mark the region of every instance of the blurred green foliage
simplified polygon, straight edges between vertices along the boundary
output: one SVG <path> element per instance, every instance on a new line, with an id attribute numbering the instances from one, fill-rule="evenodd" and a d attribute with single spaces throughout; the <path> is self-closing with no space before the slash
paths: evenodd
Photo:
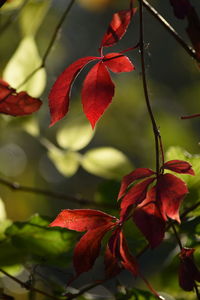
<path id="1" fill-rule="evenodd" d="M 155 156 L 152 129 L 145 105 L 141 81 L 140 67 L 138 50 L 128 53 L 137 70 L 132 73 L 112 76 L 117 88 L 112 104 L 100 121 L 94 132 L 83 115 L 79 96 L 82 82 L 87 68 L 81 73 L 72 89 L 72 99 L 68 116 L 53 128 L 49 128 L 49 114 L 47 104 L 48 93 L 57 76 L 72 62 L 78 58 L 90 55 L 96 55 L 99 44 L 114 10 L 124 8 L 125 1 L 98 1 L 80 0 L 72 9 L 47 60 L 46 67 L 38 72 L 20 88 L 43 100 L 43 106 L 39 112 L 33 116 L 18 118 L 0 115 L 0 177 L 13 181 L 19 181 L 22 185 L 41 188 L 94 201 L 94 208 L 105 207 L 105 211 L 117 215 L 118 204 L 116 200 L 121 178 L 135 167 L 148 167 L 155 168 Z M 145 11 L 146 62 L 150 97 L 163 140 L 167 160 L 174 159 L 186 160 L 193 165 L 196 176 L 177 175 L 187 183 L 190 191 L 183 203 L 182 211 L 197 203 L 200 197 L 199 120 L 180 120 L 180 116 L 199 112 L 199 100 L 200 95 L 199 72 L 195 64 L 162 27 L 158 28 L 158 23 Z M 52 289 L 60 296 L 65 289 L 66 281 L 73 274 L 70 264 L 77 236 L 67 230 L 47 228 L 51 218 L 64 208 L 78 208 L 80 204 L 70 202 L 43 195 L 12 190 L 1 184 L 0 219 L 0 266 L 14 274 L 39 266 L 40 272 L 29 271 L 44 286 L 50 281 Z M 14 0 L 3 6 L 0 12 L 1 23 L 0 27 L 1 41 L 0 58 L 0 74 L 11 86 L 16 87 L 36 68 L 41 64 L 43 55 L 66 5 L 66 1 L 34 0 L 27 1 Z M 141 264 L 148 277 L 158 290 L 167 292 L 163 296 L 167 300 L 195 299 L 194 293 L 180 291 L 177 280 L 178 258 L 178 249 L 173 234 L 169 230 L 161 247 L 155 250 L 149 250 L 141 259 Z M 199 219 L 200 207 L 186 217 L 180 228 L 181 239 L 187 247 L 196 247 L 195 258 L 197 262 L 200 257 L 199 239 L 200 235 Z M 118 293 L 113 283 L 108 288 L 115 299 L 150 300 L 154 298 L 149 292 L 135 288 L 130 275 L 124 274 L 125 290 Z M 144 248 L 147 242 L 130 220 L 124 229 L 131 249 L 135 255 Z M 169 3 L 154 0 L 153 4 L 177 29 L 185 40 L 184 25 L 180 22 L 174 20 Z M 126 36 L 114 50 L 118 51 L 138 43 L 137 15 Z M 10 288 L 16 300 L 29 299 L 27 295 L 17 294 Z M 131 282 L 131 289 L 126 289 L 127 282 Z M 199 10 L 200 5 L 194 1 Z M 50 215 L 47 218 L 39 215 Z M 83 295 L 78 299 L 86 299 Z M 76 289 L 82 288 L 81 283 Z"/>

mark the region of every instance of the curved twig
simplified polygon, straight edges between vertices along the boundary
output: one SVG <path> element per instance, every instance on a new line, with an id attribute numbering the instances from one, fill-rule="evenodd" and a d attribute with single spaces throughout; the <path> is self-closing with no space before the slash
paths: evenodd
<path id="1" fill-rule="evenodd" d="M 142 0 L 142 3 L 145 8 L 149 11 L 151 15 L 155 17 L 165 29 L 169 32 L 188 54 L 198 62 L 200 62 L 200 58 L 197 55 L 195 50 L 185 42 L 177 32 L 166 20 L 152 5 L 150 5 L 148 1 L 144 0 Z"/>

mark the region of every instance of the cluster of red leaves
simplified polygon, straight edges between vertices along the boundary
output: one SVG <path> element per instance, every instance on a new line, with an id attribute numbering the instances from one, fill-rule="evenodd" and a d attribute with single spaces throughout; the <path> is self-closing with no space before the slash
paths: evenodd
<path id="1" fill-rule="evenodd" d="M 15 89 L 11 88 L 8 83 L 0 79 L 0 113 L 7 114 L 13 116 L 20 116 L 27 115 L 31 114 L 39 109 L 42 103 L 39 99 L 34 98 L 30 96 L 25 92 L 21 92 L 17 93 Z"/>
<path id="2" fill-rule="evenodd" d="M 120 207 L 121 208 L 120 217 L 120 221 L 123 222 L 131 216 L 134 222 L 146 238 L 152 248 L 158 246 L 162 241 L 164 237 L 166 221 L 170 218 L 180 223 L 179 210 L 181 203 L 188 191 L 187 187 L 184 181 L 172 174 L 167 173 L 165 174 L 162 173 L 158 175 L 150 169 L 138 168 L 123 178 L 121 188 L 119 194 L 118 199 L 122 199 Z M 178 173 L 194 175 L 194 172 L 188 162 L 177 160 L 167 161 L 163 166 L 162 170 L 167 169 Z M 137 180 L 145 179 L 146 177 L 147 179 L 140 181 L 127 190 L 127 188 Z M 150 186 L 156 179 L 156 184 L 150 187 Z"/>
<path id="3" fill-rule="evenodd" d="M 50 225 L 52 227 L 57 226 L 81 232 L 87 231 L 77 244 L 74 250 L 74 257 L 73 259 L 76 276 L 79 276 L 81 273 L 89 271 L 92 267 L 96 259 L 99 255 L 101 246 L 101 242 L 103 238 L 108 231 L 114 230 L 114 231 L 109 240 L 105 255 L 106 276 L 111 277 L 119 273 L 123 266 L 130 271 L 136 276 L 138 272 L 138 267 L 134 257 L 130 253 L 125 238 L 121 229 L 120 221 L 115 217 L 99 211 L 90 209 L 77 209 L 73 210 L 67 209 L 62 211 Z"/>
<path id="4" fill-rule="evenodd" d="M 183 248 L 179 256 L 180 260 L 179 275 L 179 283 L 183 290 L 184 289 L 186 291 L 191 291 L 194 289 L 195 285 L 195 281 L 200 282 L 200 272 L 195 264 L 193 254 L 195 250 L 196 249 L 190 248 Z"/>
<path id="5" fill-rule="evenodd" d="M 182 19 L 187 18 L 188 24 L 186 31 L 196 52 L 198 59 L 200 59 L 200 20 L 196 12 L 195 8 L 191 5 L 189 0 L 170 0 L 170 2 L 173 7 L 174 13 L 177 18 Z"/>
<path id="6" fill-rule="evenodd" d="M 103 38 L 99 49 L 101 57 L 92 56 L 81 58 L 76 61 L 69 66 L 64 71 L 57 79 L 53 86 L 49 95 L 49 103 L 51 118 L 51 126 L 64 117 L 68 112 L 71 87 L 75 79 L 82 69 L 89 63 L 95 60 L 99 61 L 92 68 L 87 75 L 84 81 L 81 95 L 83 110 L 91 125 L 94 129 L 96 123 L 110 104 L 114 95 L 115 86 L 111 79 L 108 69 L 116 73 L 134 71 L 134 67 L 128 57 L 122 54 L 127 50 L 117 53 L 110 53 L 103 56 L 103 48 L 115 45 L 124 35 L 129 25 L 132 18 L 136 11 L 133 7 L 133 2 L 131 0 L 130 9 L 120 11 L 114 14 L 107 30 Z"/>
<path id="7" fill-rule="evenodd" d="M 108 278 L 118 274 L 123 268 L 128 270 L 135 276 L 140 274 L 136 260 L 129 251 L 127 243 L 122 230 L 124 223 L 131 217 L 148 241 L 151 247 L 155 247 L 163 241 L 165 230 L 165 225 L 168 218 L 179 221 L 180 223 L 179 210 L 182 201 L 184 197 L 188 192 L 186 185 L 181 179 L 169 173 L 157 175 L 152 169 L 142 168 L 138 168 L 123 178 L 118 197 L 121 201 L 120 208 L 120 219 L 99 211 L 89 209 L 63 210 L 49 226 L 57 226 L 85 233 L 75 247 L 73 260 L 76 276 L 91 269 L 97 257 L 99 256 L 102 240 L 107 233 L 111 230 L 111 235 L 108 241 L 105 253 L 105 271 Z M 167 161 L 163 166 L 161 170 L 167 169 L 178 173 L 194 175 L 194 172 L 188 162 L 177 160 Z M 155 180 L 156 184 L 152 187 L 149 187 Z M 136 180 L 141 180 L 133 186 Z"/>

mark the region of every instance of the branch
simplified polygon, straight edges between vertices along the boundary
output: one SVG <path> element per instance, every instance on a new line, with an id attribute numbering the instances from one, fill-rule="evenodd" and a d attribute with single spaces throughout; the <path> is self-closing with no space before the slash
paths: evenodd
<path id="1" fill-rule="evenodd" d="M 58 33 L 67 16 L 70 11 L 72 7 L 75 2 L 75 0 L 71 0 L 69 4 L 61 17 L 57 25 L 49 43 L 44 54 L 42 58 L 41 64 L 26 77 L 20 84 L 17 88 L 18 89 L 22 86 L 37 72 L 42 68 L 45 67 L 46 61 L 51 50 L 58 35 Z"/>
<path id="2" fill-rule="evenodd" d="M 181 116 L 182 121 L 184 119 L 189 119 L 193 118 L 200 117 L 200 116 L 199 112 L 198 114 L 196 114 L 185 116 Z"/>
<path id="3" fill-rule="evenodd" d="M 17 191 L 21 191 L 29 193 L 45 195 L 50 197 L 64 200 L 71 202 L 76 202 L 76 203 L 84 205 L 85 204 L 95 204 L 94 202 L 81 198 L 76 197 L 60 193 L 56 193 L 56 192 L 39 188 L 25 186 L 21 185 L 17 182 L 13 182 L 0 178 L 0 184 L 6 186 L 12 190 Z"/>
<path id="4" fill-rule="evenodd" d="M 84 198 L 78 197 L 73 196 L 55 192 L 53 191 L 35 187 L 32 187 L 21 185 L 17 182 L 12 182 L 2 178 L 0 178 L 0 184 L 5 186 L 14 191 L 19 191 L 28 193 L 44 195 L 49 197 L 67 201 L 73 203 L 77 203 L 81 205 L 92 205 L 99 208 L 105 208 L 109 209 L 113 208 L 113 206 L 108 204 L 101 204 Z"/>
<path id="5" fill-rule="evenodd" d="M 24 288 L 30 291 L 34 291 L 35 292 L 43 295 L 54 300 L 60 300 L 60 299 L 39 289 L 31 286 L 25 282 L 24 282 L 13 276 L 8 273 L 2 269 L 0 269 L 0 272 L 4 274 L 4 275 L 8 277 L 20 285 Z"/>
<path id="6" fill-rule="evenodd" d="M 148 91 L 146 76 L 145 62 L 144 53 L 144 32 L 143 25 L 143 13 L 142 0 L 139 0 L 139 5 L 140 25 L 140 30 L 139 28 L 140 34 L 140 56 L 141 60 L 142 76 L 143 87 L 145 99 L 146 104 L 149 115 L 151 120 L 152 126 L 155 142 L 156 162 L 156 171 L 158 177 L 160 171 L 159 160 L 159 138 L 160 134 L 153 114 L 150 102 Z"/>
<path id="7" fill-rule="evenodd" d="M 198 62 L 200 62 L 200 58 L 197 55 L 195 50 L 184 41 L 181 37 L 175 30 L 165 19 L 163 16 L 161 16 L 155 8 L 149 4 L 149 2 L 145 0 L 141 0 L 144 7 L 157 19 L 160 23 L 182 47 L 188 54 Z"/>
<path id="8" fill-rule="evenodd" d="M 197 202 L 197 203 L 188 208 L 182 213 L 180 217 L 182 218 L 180 219 L 184 219 L 187 215 L 188 214 L 192 211 L 195 210 L 199 205 L 200 207 L 200 201 Z"/>

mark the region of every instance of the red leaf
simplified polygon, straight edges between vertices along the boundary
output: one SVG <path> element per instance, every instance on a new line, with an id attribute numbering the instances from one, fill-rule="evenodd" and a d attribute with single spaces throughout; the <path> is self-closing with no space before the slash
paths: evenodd
<path id="1" fill-rule="evenodd" d="M 120 53 L 110 53 L 106 55 L 105 54 L 103 61 L 106 66 L 113 72 L 119 73 L 122 72 L 129 72 L 135 69 L 135 68 L 132 63 L 127 56 L 123 55 Z"/>
<path id="2" fill-rule="evenodd" d="M 112 234 L 108 242 L 108 245 L 111 252 L 114 256 L 119 258 L 120 257 L 119 246 L 119 236 L 121 229 L 121 227 L 117 227 L 113 233 Z"/>
<path id="3" fill-rule="evenodd" d="M 200 282 L 200 272 L 195 264 L 193 256 L 195 249 L 191 248 L 183 248 L 179 256 L 181 261 L 180 263 L 179 270 L 179 284 L 183 290 L 187 291 L 191 291 L 194 289 L 195 285 L 195 281 L 196 281 Z"/>
<path id="4" fill-rule="evenodd" d="M 162 241 L 164 237 L 165 229 L 165 222 L 162 217 L 157 205 L 156 204 L 156 191 L 155 187 L 154 187 L 149 190 L 149 191 L 146 198 L 136 209 L 133 214 L 133 219 L 135 223 L 140 230 L 146 238 L 148 241 L 151 247 L 153 248 L 159 245 Z"/>
<path id="5" fill-rule="evenodd" d="M 119 259 L 118 259 L 113 255 L 108 246 L 107 246 L 104 259 L 105 269 L 106 276 L 107 278 L 111 278 L 117 275 L 122 269 L 119 265 Z"/>
<path id="6" fill-rule="evenodd" d="M 86 116 L 90 122 L 93 129 L 98 120 L 104 112 L 111 102 L 112 98 L 114 94 L 114 85 L 111 79 L 107 69 L 103 62 L 99 62 L 93 67 L 87 75 L 84 82 L 82 92 L 82 99 L 83 109 Z"/>
<path id="7" fill-rule="evenodd" d="M 21 92 L 17 93 L 15 89 L 11 88 L 8 83 L 2 80 L 0 80 L 0 113 L 7 114 L 13 116 L 20 116 L 27 115 L 31 114 L 39 109 L 42 103 L 39 99 L 34 98 L 30 96 L 25 92 Z"/>
<path id="8" fill-rule="evenodd" d="M 49 95 L 49 104 L 51 117 L 51 121 L 50 126 L 54 125 L 54 124 L 65 116 L 68 111 L 69 103 L 69 99 L 70 95 L 71 87 L 76 77 L 85 66 L 90 62 L 94 60 L 99 59 L 99 57 L 96 57 L 91 56 L 87 57 L 81 58 L 73 63 L 67 68 L 64 71 L 57 79 L 52 88 Z"/>
<path id="9" fill-rule="evenodd" d="M 146 168 L 138 168 L 136 169 L 127 175 L 123 177 L 120 189 L 118 196 L 118 200 L 123 196 L 125 192 L 129 185 L 135 181 L 136 180 L 151 176 L 155 174 L 155 172 L 150 169 Z"/>
<path id="10" fill-rule="evenodd" d="M 122 258 L 121 263 L 125 269 L 129 270 L 134 276 L 137 276 L 138 274 L 138 266 L 137 262 L 133 256 L 131 254 L 128 248 L 128 246 L 125 238 L 122 232 L 120 232 L 120 250 L 121 260 Z"/>
<path id="11" fill-rule="evenodd" d="M 167 162 L 163 165 L 164 170 L 165 169 L 168 169 L 177 173 L 187 174 L 194 175 L 195 175 L 194 170 L 193 172 L 192 166 L 191 164 L 185 161 L 177 160 L 172 160 Z"/>
<path id="12" fill-rule="evenodd" d="M 101 245 L 101 241 L 104 236 L 108 230 L 112 227 L 112 224 L 106 224 L 106 225 L 90 230 L 85 234 L 83 236 L 77 244 L 74 251 L 74 255 L 73 259 L 74 265 L 77 275 L 80 275 L 81 273 L 89 271 L 92 267 L 94 263 L 100 252 Z"/>
<path id="13" fill-rule="evenodd" d="M 156 178 L 151 178 L 144 180 L 144 181 L 137 184 L 131 188 L 123 198 L 120 205 L 121 209 L 120 216 L 120 221 L 124 222 L 129 212 L 133 205 L 136 206 L 142 202 L 146 197 L 147 190 L 149 186 L 155 179 Z"/>
<path id="14" fill-rule="evenodd" d="M 97 210 L 87 209 L 73 209 L 75 210 L 65 209 L 67 210 L 63 210 L 49 226 L 52 227 L 56 226 L 66 228 L 77 231 L 81 232 L 94 229 L 98 227 L 101 227 L 112 223 L 116 218 L 107 214 Z"/>
<path id="15" fill-rule="evenodd" d="M 130 254 L 127 243 L 123 234 L 120 227 L 118 227 L 114 232 L 109 240 L 108 246 L 109 246 L 110 253 L 110 257 L 112 255 L 113 258 L 110 259 L 114 261 L 114 257 L 116 260 L 117 261 L 126 269 L 133 273 L 133 274 L 135 277 L 138 273 L 138 266 L 136 261 L 134 257 Z"/>
<path id="16" fill-rule="evenodd" d="M 129 25 L 133 15 L 134 15 L 137 9 L 133 8 L 135 9 L 132 9 L 122 10 L 114 14 L 113 13 L 112 19 L 106 32 L 101 43 L 101 47 L 100 48 L 104 47 L 108 47 L 113 45 L 117 43 L 124 35 Z"/>
<path id="17" fill-rule="evenodd" d="M 165 175 L 160 175 L 157 183 L 157 187 L 158 203 L 162 214 L 164 219 L 167 220 L 167 217 L 176 220 L 180 223 L 179 210 L 182 201 L 185 196 L 188 192 L 187 186 L 186 186 L 185 182 L 180 179 L 177 177 L 171 174 L 163 174 Z"/>
<path id="18" fill-rule="evenodd" d="M 187 17 L 188 19 L 188 26 L 186 30 L 194 48 L 196 52 L 198 59 L 200 59 L 200 20 L 194 8 L 192 6 Z"/>

